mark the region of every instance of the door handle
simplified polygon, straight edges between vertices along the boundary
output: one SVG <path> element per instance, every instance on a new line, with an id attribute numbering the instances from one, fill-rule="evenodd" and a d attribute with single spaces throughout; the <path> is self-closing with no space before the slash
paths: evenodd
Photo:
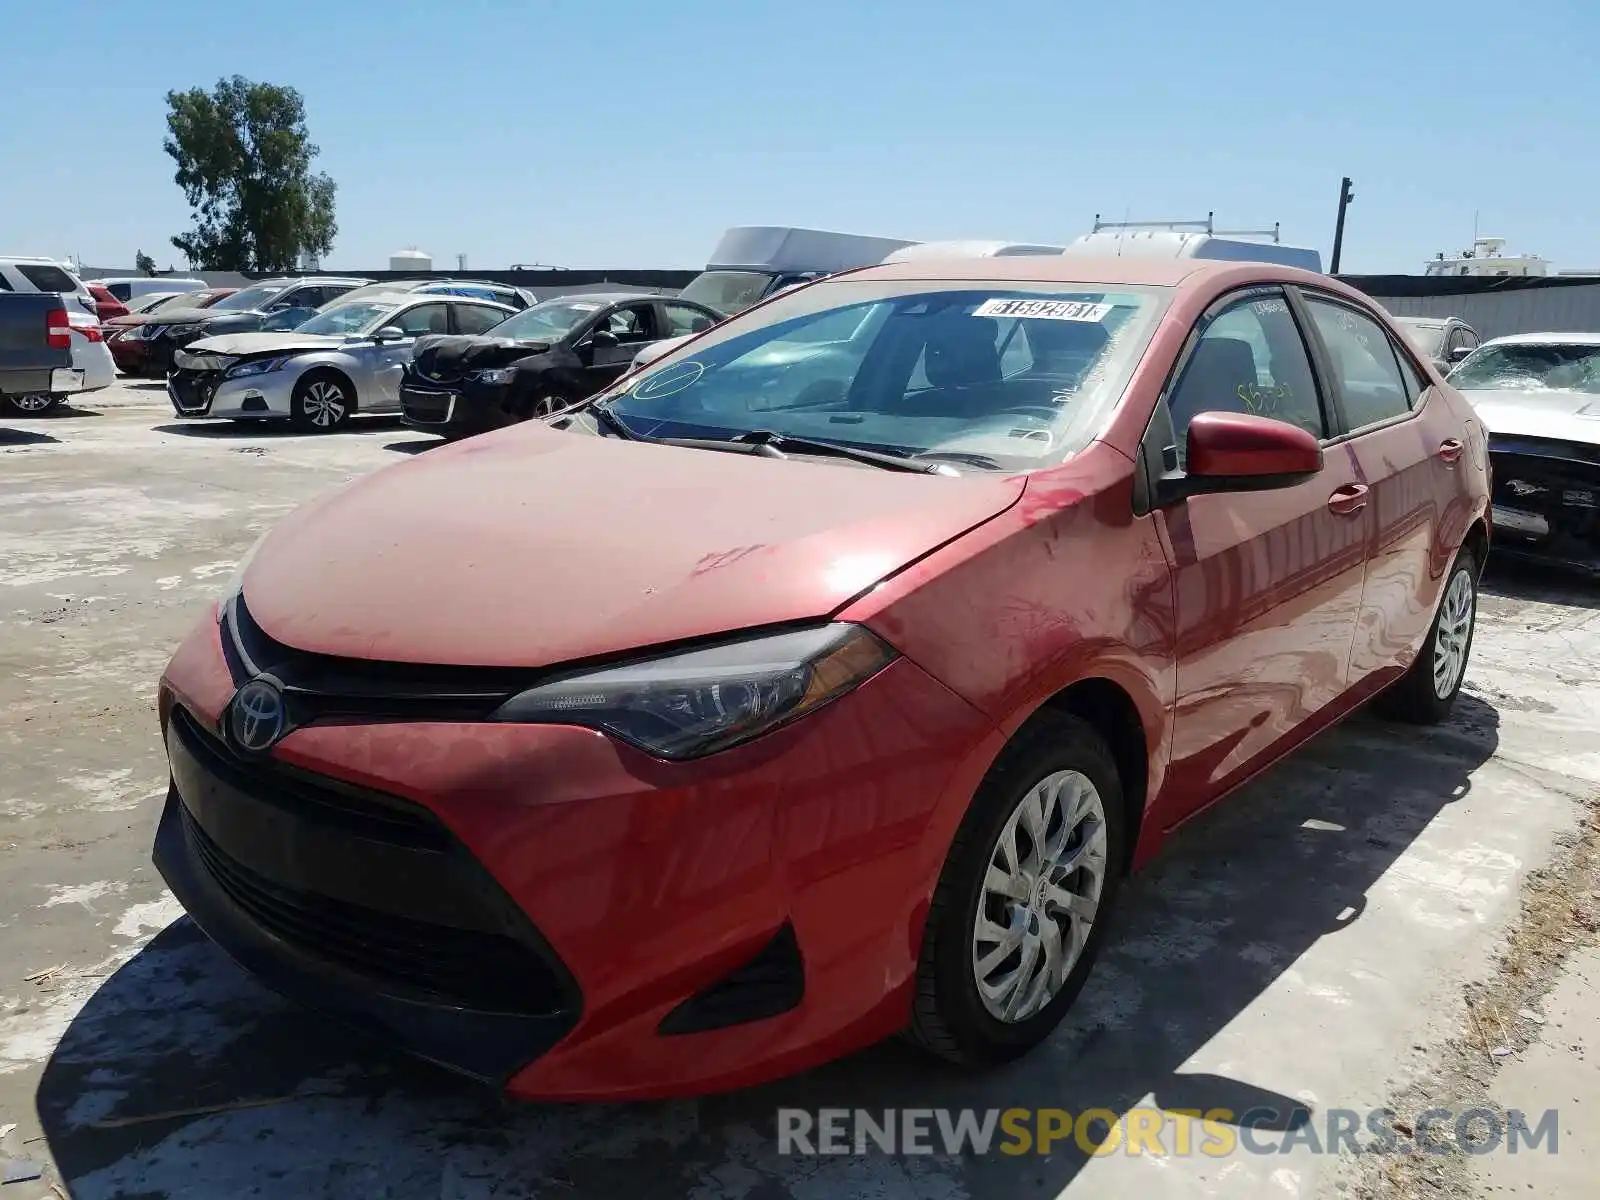
<path id="1" fill-rule="evenodd" d="M 1464 449 L 1464 445 L 1459 439 L 1449 438 L 1441 443 L 1438 450 L 1439 457 L 1446 463 L 1454 463 L 1460 459 Z"/>
<path id="2" fill-rule="evenodd" d="M 1344 486 L 1334 491 L 1327 501 L 1328 508 L 1337 515 L 1353 515 L 1366 507 L 1369 488 L 1363 484 L 1353 484 Z"/>

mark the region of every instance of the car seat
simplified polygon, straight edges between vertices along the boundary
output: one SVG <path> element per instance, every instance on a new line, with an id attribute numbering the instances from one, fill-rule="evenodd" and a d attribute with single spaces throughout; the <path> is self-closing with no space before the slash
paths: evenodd
<path id="1" fill-rule="evenodd" d="M 1169 402 L 1175 429 L 1181 438 L 1193 417 L 1201 412 L 1218 411 L 1247 414 L 1250 410 L 1239 394 L 1242 385 L 1255 386 L 1259 380 L 1254 351 L 1249 342 L 1239 338 L 1213 337 L 1202 339 L 1196 347 Z"/>

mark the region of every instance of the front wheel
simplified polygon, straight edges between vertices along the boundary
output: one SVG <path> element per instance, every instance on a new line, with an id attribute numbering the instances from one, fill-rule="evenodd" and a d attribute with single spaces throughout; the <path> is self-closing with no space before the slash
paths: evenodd
<path id="1" fill-rule="evenodd" d="M 1046 1038 L 1059 1024 L 1089 976 L 1121 878 L 1126 833 L 1121 782 L 1109 749 L 1092 727 L 1072 716 L 1051 713 L 1040 716 L 1004 751 L 980 787 L 952 845 L 929 910 L 918 969 L 911 1037 L 930 1051 L 963 1066 L 980 1067 L 1016 1059 Z"/>
<path id="2" fill-rule="evenodd" d="M 354 399 L 347 382 L 331 371 L 311 371 L 298 381 L 291 396 L 291 420 L 296 427 L 315 432 L 330 432 L 341 428 L 347 423 L 354 406 Z"/>
<path id="3" fill-rule="evenodd" d="M 32 416 L 40 416 L 55 410 L 63 401 L 63 396 L 46 393 L 27 393 L 5 396 L 3 400 L 5 407 L 19 415 Z"/>
<path id="4" fill-rule="evenodd" d="M 1437 724 L 1448 718 L 1463 683 L 1474 634 L 1477 596 L 1477 563 L 1470 550 L 1460 552 L 1446 580 L 1436 617 L 1417 657 L 1405 675 L 1379 698 L 1378 709 L 1383 715 L 1413 724 Z"/>

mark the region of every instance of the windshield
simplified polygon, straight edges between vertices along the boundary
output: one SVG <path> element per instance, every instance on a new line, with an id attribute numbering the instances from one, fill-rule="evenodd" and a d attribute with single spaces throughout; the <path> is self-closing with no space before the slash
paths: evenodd
<path id="1" fill-rule="evenodd" d="M 1466 390 L 1494 389 L 1575 391 L 1600 394 L 1600 344 L 1490 344 L 1481 347 L 1460 363 L 1449 376 L 1449 383 L 1456 388 Z"/>
<path id="2" fill-rule="evenodd" d="M 225 298 L 212 307 L 218 310 L 253 310 L 269 302 L 272 297 L 285 290 L 286 284 L 274 283 L 272 284 L 260 284 L 240 290 Z"/>
<path id="3" fill-rule="evenodd" d="M 360 286 L 335 297 L 323 306 L 323 310 L 348 302 L 368 299 L 374 296 L 403 294 L 418 289 L 424 281 L 412 280 L 399 280 L 387 282 L 378 282 Z"/>
<path id="4" fill-rule="evenodd" d="M 199 292 L 165 295 L 158 293 L 142 298 L 136 298 L 127 304 L 131 313 L 146 313 L 157 312 L 167 307 L 191 307 L 205 293 Z"/>
<path id="5" fill-rule="evenodd" d="M 488 335 L 528 341 L 558 341 L 574 328 L 600 310 L 602 305 L 596 302 L 553 299 L 532 306 L 492 328 Z"/>
<path id="6" fill-rule="evenodd" d="M 318 335 L 344 335 L 365 331 L 369 326 L 374 329 L 381 327 L 382 320 L 394 312 L 398 305 L 392 301 L 386 302 L 357 302 L 337 304 L 326 308 L 294 328 L 296 332 Z"/>
<path id="7" fill-rule="evenodd" d="M 609 393 L 611 411 L 642 436 L 729 437 L 759 430 L 905 455 L 967 458 L 972 466 L 1024 470 L 1058 460 L 1093 438 L 1125 386 L 1168 303 L 1169 289 L 1105 285 L 840 281 L 796 291 L 703 335 L 690 347 L 675 351 Z"/>
<path id="8" fill-rule="evenodd" d="M 724 314 L 736 313 L 753 305 L 762 297 L 776 277 L 770 273 L 753 271 L 708 270 L 697 276 L 680 293 L 681 298 L 704 304 Z"/>

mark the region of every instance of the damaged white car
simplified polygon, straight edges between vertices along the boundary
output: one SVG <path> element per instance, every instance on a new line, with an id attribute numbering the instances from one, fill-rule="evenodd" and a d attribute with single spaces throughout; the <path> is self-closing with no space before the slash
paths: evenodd
<path id="1" fill-rule="evenodd" d="M 1448 381 L 1470 401 L 1490 432 L 1495 553 L 1530 557 L 1600 575 L 1600 333 L 1539 333 L 1508 336 L 1484 342 L 1451 372 Z"/>

